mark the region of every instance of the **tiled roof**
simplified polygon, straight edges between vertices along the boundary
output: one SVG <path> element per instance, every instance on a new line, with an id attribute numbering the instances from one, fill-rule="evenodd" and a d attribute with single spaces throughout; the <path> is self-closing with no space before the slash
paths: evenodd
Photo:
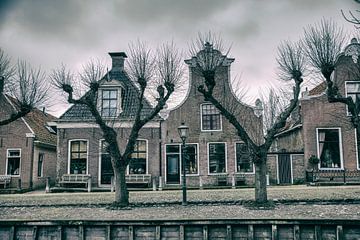
<path id="1" fill-rule="evenodd" d="M 325 91 L 327 87 L 326 82 L 324 81 L 322 82 L 318 85 L 309 91 L 309 96 L 319 95 L 325 92 Z"/>
<path id="2" fill-rule="evenodd" d="M 123 87 L 125 91 L 124 98 L 122 99 L 123 103 L 123 110 L 119 115 L 118 119 L 123 120 L 130 120 L 135 118 L 138 104 L 138 97 L 140 94 L 138 88 L 134 84 L 124 72 L 111 72 L 111 70 L 108 74 L 109 76 L 105 75 L 103 79 L 100 82 L 107 78 L 117 80 L 121 82 Z M 60 117 L 60 121 L 93 121 L 95 120 L 87 106 L 82 104 L 76 104 L 71 107 Z M 153 108 L 147 100 L 143 100 L 143 108 L 141 112 L 141 116 L 144 117 L 149 115 Z M 160 117 L 157 117 L 153 120 L 160 119 Z"/>
<path id="3" fill-rule="evenodd" d="M 36 138 L 35 139 L 43 143 L 51 144 L 52 145 L 56 145 L 57 143 L 57 139 L 56 134 L 50 132 L 48 128 L 47 122 L 50 122 L 56 120 L 57 118 L 51 115 L 36 108 L 35 108 L 23 118 L 29 126 L 34 132 Z M 18 108 L 19 104 L 17 100 L 9 96 L 6 97 L 11 101 L 11 102 L 14 107 Z"/>

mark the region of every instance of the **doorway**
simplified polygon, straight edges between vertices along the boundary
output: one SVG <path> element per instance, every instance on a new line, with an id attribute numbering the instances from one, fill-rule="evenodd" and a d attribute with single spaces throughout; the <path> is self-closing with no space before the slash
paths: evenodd
<path id="1" fill-rule="evenodd" d="M 292 169 L 291 158 L 290 154 L 283 153 L 278 155 L 278 183 L 281 184 L 292 184 Z"/>

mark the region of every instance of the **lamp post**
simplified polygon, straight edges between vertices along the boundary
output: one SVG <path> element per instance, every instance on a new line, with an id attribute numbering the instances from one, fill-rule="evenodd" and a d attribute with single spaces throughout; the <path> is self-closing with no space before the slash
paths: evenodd
<path id="1" fill-rule="evenodd" d="M 185 156 L 184 152 L 185 150 L 185 143 L 188 133 L 189 127 L 182 123 L 181 126 L 178 127 L 178 132 L 180 137 L 182 141 L 182 152 L 181 150 L 182 156 L 182 196 L 183 194 L 182 204 L 183 206 L 187 205 L 186 185 L 186 171 L 185 166 L 186 168 L 185 159 L 186 159 Z"/>

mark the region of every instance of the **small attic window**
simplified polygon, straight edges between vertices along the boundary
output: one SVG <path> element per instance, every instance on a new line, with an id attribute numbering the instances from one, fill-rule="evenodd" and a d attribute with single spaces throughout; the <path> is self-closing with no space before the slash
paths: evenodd
<path id="1" fill-rule="evenodd" d="M 55 134 L 56 134 L 56 130 L 53 128 L 47 125 L 45 125 L 45 127 L 50 133 Z"/>

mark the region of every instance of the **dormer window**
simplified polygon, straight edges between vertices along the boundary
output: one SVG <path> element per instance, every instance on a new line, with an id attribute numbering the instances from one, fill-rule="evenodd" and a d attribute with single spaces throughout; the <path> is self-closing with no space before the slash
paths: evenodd
<path id="1" fill-rule="evenodd" d="M 104 89 L 102 90 L 101 99 L 101 116 L 104 117 L 116 117 L 118 113 L 119 103 L 120 99 L 119 98 L 119 92 L 121 92 L 117 89 Z"/>

